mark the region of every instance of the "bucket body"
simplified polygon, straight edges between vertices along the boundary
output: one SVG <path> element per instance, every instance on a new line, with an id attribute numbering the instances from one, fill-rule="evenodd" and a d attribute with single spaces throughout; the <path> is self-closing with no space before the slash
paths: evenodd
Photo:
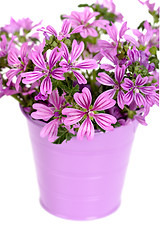
<path id="1" fill-rule="evenodd" d="M 40 202 L 43 208 L 53 215 L 74 220 L 86 220 L 100 218 L 108 215 L 115 211 L 119 207 L 121 200 L 121 194 L 122 190 L 132 144 L 137 126 L 137 121 L 132 121 L 127 125 L 116 128 L 113 131 L 105 133 L 100 132 L 95 134 L 94 140 L 88 141 L 85 137 L 81 142 L 75 137 L 66 143 L 66 141 L 60 145 L 52 144 L 46 139 L 40 137 L 40 133 L 43 124 L 42 122 L 33 120 L 29 117 L 27 118 L 34 156 L 38 182 L 40 191 Z"/>

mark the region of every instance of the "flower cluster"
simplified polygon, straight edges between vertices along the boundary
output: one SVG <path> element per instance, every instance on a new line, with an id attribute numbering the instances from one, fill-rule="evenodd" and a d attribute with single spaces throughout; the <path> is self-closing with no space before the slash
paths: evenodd
<path id="1" fill-rule="evenodd" d="M 159 50 L 159 8 L 155 10 L 155 4 L 152 4 L 148 1 L 139 3 L 148 7 L 149 12 L 153 17 L 153 23 L 144 20 L 136 29 L 130 29 L 127 25 L 127 21 L 123 21 L 123 17 L 121 13 L 116 13 L 116 7 L 112 0 L 104 0 L 102 4 L 98 2 L 91 5 L 85 4 L 78 5 L 82 11 L 73 11 L 68 15 L 62 15 L 62 25 L 61 29 L 57 31 L 52 25 L 42 26 L 42 23 L 34 24 L 29 18 L 23 19 L 17 21 L 11 18 L 10 24 L 0 28 L 0 98 L 6 95 L 9 95 L 15 98 L 32 118 L 40 120 L 44 122 L 44 126 L 41 131 L 41 137 L 47 137 L 49 141 L 58 144 L 69 140 L 76 135 L 81 141 L 85 136 L 88 140 L 92 139 L 97 131 L 107 132 L 112 130 L 116 127 L 127 124 L 131 121 L 136 120 L 146 126 L 145 118 L 154 104 L 159 105 L 159 76 L 158 74 L 159 62 L 157 55 Z"/>

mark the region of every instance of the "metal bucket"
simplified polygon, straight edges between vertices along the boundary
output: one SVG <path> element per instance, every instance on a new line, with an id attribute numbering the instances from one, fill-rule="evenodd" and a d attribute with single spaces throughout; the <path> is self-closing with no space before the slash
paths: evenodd
<path id="1" fill-rule="evenodd" d="M 55 145 L 40 137 L 40 133 L 43 123 L 39 121 L 32 120 L 28 115 L 27 118 L 34 156 L 40 193 L 40 202 L 43 208 L 53 215 L 74 220 L 87 220 L 100 218 L 108 215 L 115 211 L 119 207 L 121 200 L 121 195 L 133 140 L 138 123 L 134 120 L 127 125 L 115 128 L 113 131 L 105 133 L 95 133 L 94 139 L 90 141 L 84 138 L 83 141 L 76 140 L 76 137 L 72 138 L 69 142 L 60 144 L 62 145 Z"/>

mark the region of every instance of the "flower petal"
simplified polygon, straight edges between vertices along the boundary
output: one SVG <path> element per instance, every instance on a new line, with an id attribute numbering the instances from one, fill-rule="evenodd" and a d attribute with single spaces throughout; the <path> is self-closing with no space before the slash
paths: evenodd
<path id="1" fill-rule="evenodd" d="M 82 42 L 80 42 L 79 46 L 77 42 L 74 38 L 72 45 L 71 58 L 71 63 L 76 60 L 80 56 L 84 49 L 84 43 Z"/>
<path id="2" fill-rule="evenodd" d="M 63 56 L 64 58 L 68 63 L 69 59 L 69 52 L 67 47 L 62 41 L 61 43 L 61 49 L 63 52 Z"/>
<path id="3" fill-rule="evenodd" d="M 124 92 L 120 90 L 117 95 L 117 103 L 120 108 L 123 109 L 124 107 L 125 102 L 124 101 L 124 96 L 125 96 Z"/>
<path id="4" fill-rule="evenodd" d="M 57 48 L 54 48 L 51 52 L 49 58 L 49 66 L 51 70 L 53 67 L 53 65 L 54 67 L 56 63 L 60 60 L 62 55 L 63 55 L 63 54 L 62 50 L 61 52 L 57 52 Z"/>
<path id="5" fill-rule="evenodd" d="M 66 126 L 75 124 L 81 120 L 85 114 L 86 113 L 82 111 L 77 109 L 71 108 L 65 108 L 62 110 L 62 114 L 65 115 L 67 115 L 67 118 L 65 118 L 64 123 Z"/>
<path id="6" fill-rule="evenodd" d="M 84 76 L 80 73 L 76 71 L 72 70 L 73 73 L 77 79 L 78 83 L 81 84 L 86 84 L 87 82 L 87 81 Z"/>
<path id="7" fill-rule="evenodd" d="M 49 102 L 53 105 L 54 105 L 57 110 L 60 110 L 61 106 L 64 102 L 65 100 L 64 95 L 60 96 L 59 95 L 57 88 L 56 90 L 53 90 L 49 97 Z"/>
<path id="8" fill-rule="evenodd" d="M 121 82 L 123 79 L 125 72 L 126 68 L 125 65 L 121 65 L 123 66 L 121 67 L 120 68 L 118 64 L 115 69 L 115 79 L 119 82 L 117 83 L 121 83 Z"/>
<path id="9" fill-rule="evenodd" d="M 93 124 L 89 118 L 88 116 L 83 123 L 81 125 L 79 129 L 77 134 L 77 138 L 80 140 L 82 140 L 84 136 L 86 136 L 88 140 L 92 140 L 94 136 L 94 128 Z"/>
<path id="10" fill-rule="evenodd" d="M 111 38 L 114 42 L 117 42 L 117 39 L 118 31 L 114 23 L 113 22 L 111 26 L 108 24 L 106 27 L 107 33 Z"/>
<path id="11" fill-rule="evenodd" d="M 133 95 L 134 97 L 133 92 L 133 90 L 132 90 L 128 92 L 124 95 L 124 100 L 125 104 L 130 105 L 133 100 Z"/>
<path id="12" fill-rule="evenodd" d="M 109 98 L 108 92 L 106 91 L 102 93 L 97 97 L 97 99 L 95 101 L 94 105 L 92 109 L 92 111 L 100 111 L 108 109 L 114 106 L 116 102 L 115 100 Z"/>
<path id="13" fill-rule="evenodd" d="M 115 84 L 115 83 L 111 77 L 107 74 L 103 72 L 99 72 L 101 73 L 98 73 L 98 75 L 100 78 L 97 77 L 96 80 L 103 85 L 112 86 L 116 85 Z"/>
<path id="14" fill-rule="evenodd" d="M 51 94 L 52 90 L 52 84 L 51 80 L 49 76 L 47 76 L 42 82 L 40 87 L 40 91 L 42 95 L 45 95 L 47 92 L 47 94 Z"/>
<path id="15" fill-rule="evenodd" d="M 89 108 L 91 104 L 92 100 L 92 96 L 90 90 L 86 87 L 85 86 L 82 90 L 82 93 L 75 93 L 74 95 L 74 99 L 78 105 L 85 109 L 89 110 Z"/>
<path id="16" fill-rule="evenodd" d="M 135 85 L 138 86 L 142 86 L 148 82 L 148 77 L 141 78 L 143 77 L 139 74 L 136 78 Z"/>
<path id="17" fill-rule="evenodd" d="M 137 105 L 140 107 L 143 105 L 144 107 L 146 105 L 146 101 L 142 94 L 138 93 L 135 93 L 134 99 Z"/>
<path id="18" fill-rule="evenodd" d="M 31 54 L 31 59 L 36 66 L 43 70 L 47 70 L 46 65 L 46 63 L 43 56 L 41 52 L 33 51 Z"/>
<path id="19" fill-rule="evenodd" d="M 43 104 L 38 103 L 34 103 L 36 104 L 33 104 L 33 108 L 38 111 L 34 112 L 32 112 L 31 115 L 32 118 L 37 119 L 43 119 L 44 121 L 48 121 L 52 116 L 53 118 L 54 113 L 54 109 Z"/>
<path id="20" fill-rule="evenodd" d="M 57 119 L 55 119 L 53 120 L 44 126 L 40 133 L 40 135 L 42 138 L 47 137 L 48 137 L 49 142 L 54 142 L 56 140 L 58 131 L 59 124 L 59 120 Z"/>
<path id="21" fill-rule="evenodd" d="M 93 114 L 95 115 L 93 116 L 97 124 L 103 129 L 109 131 L 113 129 L 113 125 L 112 127 L 111 124 L 115 124 L 117 121 L 117 119 L 113 116 L 109 114 L 101 113 L 97 114 Z"/>
<path id="22" fill-rule="evenodd" d="M 79 63 L 74 65 L 75 68 L 86 69 L 94 69 L 98 67 L 96 60 L 92 59 L 86 59 L 88 60 L 84 60 Z"/>
<path id="23" fill-rule="evenodd" d="M 38 71 L 34 71 L 32 72 L 21 73 L 21 76 L 25 78 L 21 81 L 25 84 L 28 84 L 36 82 L 38 80 L 46 74 Z"/>
<path id="24" fill-rule="evenodd" d="M 134 85 L 133 81 L 128 78 L 124 78 L 124 83 L 121 84 L 121 86 L 124 90 L 129 91 L 132 87 L 133 89 Z"/>
<path id="25" fill-rule="evenodd" d="M 51 73 L 52 77 L 58 80 L 65 80 L 65 77 L 62 75 L 67 71 L 65 69 L 61 68 L 56 68 L 58 69 L 54 69 Z"/>

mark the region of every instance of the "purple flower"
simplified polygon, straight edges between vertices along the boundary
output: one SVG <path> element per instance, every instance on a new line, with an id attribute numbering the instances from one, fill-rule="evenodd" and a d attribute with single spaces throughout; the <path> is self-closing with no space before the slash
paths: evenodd
<path id="1" fill-rule="evenodd" d="M 148 0 L 144 2 L 143 2 L 139 0 L 138 0 L 141 4 L 146 5 L 148 7 L 149 11 L 153 12 L 154 11 L 155 3 L 151 3 L 153 4 L 149 3 L 151 1 Z"/>
<path id="2" fill-rule="evenodd" d="M 114 3 L 113 4 L 113 0 L 103 0 L 103 6 L 108 9 L 109 12 L 113 13 L 117 16 L 116 19 L 117 22 L 122 22 L 123 18 L 123 15 L 120 13 L 116 12 L 116 7 Z"/>
<path id="3" fill-rule="evenodd" d="M 6 75 L 8 79 L 7 86 L 10 86 L 11 82 L 15 76 L 17 77 L 15 87 L 18 92 L 20 81 L 21 83 L 22 75 L 21 73 L 26 70 L 26 66 L 27 66 L 29 60 L 28 57 L 28 52 L 29 50 L 28 43 L 24 43 L 21 47 L 20 52 L 15 48 L 11 49 L 8 54 L 8 63 L 12 68 L 6 74 Z"/>
<path id="4" fill-rule="evenodd" d="M 6 36 L 5 35 L 1 35 L 2 42 L 1 40 L 0 43 L 0 58 L 3 57 L 5 57 L 11 49 L 11 48 L 15 47 L 14 46 L 13 42 L 15 38 L 13 35 L 10 41 L 8 43 Z"/>
<path id="5" fill-rule="evenodd" d="M 42 95 L 49 94 L 51 94 L 52 90 L 52 84 L 50 76 L 58 80 L 65 80 L 65 78 L 63 76 L 65 70 L 61 68 L 57 68 L 53 69 L 58 61 L 61 59 L 63 52 L 58 52 L 56 46 L 51 52 L 49 57 L 49 61 L 50 62 L 46 63 L 44 57 L 41 52 L 33 51 L 30 57 L 31 57 L 31 59 L 35 65 L 35 67 L 34 71 L 30 72 L 22 73 L 21 75 L 25 78 L 21 81 L 25 84 L 30 84 L 35 82 L 44 77 L 44 79 L 43 79 L 40 87 L 40 91 Z"/>
<path id="6" fill-rule="evenodd" d="M 53 90 L 49 97 L 49 102 L 51 105 L 51 107 L 43 104 L 37 103 L 33 104 L 33 108 L 38 111 L 32 113 L 31 116 L 35 119 L 41 119 L 45 121 L 49 121 L 42 129 L 40 133 L 40 136 L 44 138 L 44 137 L 48 137 L 48 139 L 50 142 L 54 142 L 55 141 L 57 137 L 58 129 L 59 125 L 62 123 L 62 119 L 60 117 L 59 112 L 64 106 L 63 107 L 65 100 L 64 95 L 60 96 L 59 97 L 58 90 Z M 48 120 L 52 119 L 51 120 L 51 121 Z"/>
<path id="7" fill-rule="evenodd" d="M 64 17 L 69 18 L 69 19 L 71 22 L 73 28 L 75 28 L 79 26 L 83 26 L 82 31 L 81 30 L 80 35 L 84 38 L 89 37 L 87 36 L 97 37 L 98 35 L 98 33 L 95 28 L 97 27 L 104 28 L 108 21 L 104 20 L 96 20 L 92 18 L 94 18 L 100 14 L 97 12 L 90 12 L 90 9 L 87 7 L 86 7 L 83 12 L 79 12 L 75 11 L 71 12 L 71 15 L 67 16 L 66 14 Z M 89 22 L 91 19 L 93 20 L 92 23 L 89 23 Z"/>
<path id="8" fill-rule="evenodd" d="M 44 35 L 47 40 L 49 40 L 49 35 L 54 35 L 57 39 L 61 41 L 64 38 L 69 38 L 72 34 L 81 32 L 81 31 L 83 27 L 83 26 L 74 27 L 76 28 L 74 30 L 70 32 L 71 28 L 71 24 L 70 20 L 66 19 L 64 20 L 63 21 L 63 22 L 61 30 L 58 35 L 56 31 L 52 26 L 48 25 L 46 28 L 46 29 L 43 27 L 37 30 L 44 32 L 43 33 Z"/>
<path id="9" fill-rule="evenodd" d="M 28 31 L 30 31 L 34 28 L 38 26 L 43 22 L 41 21 L 38 23 L 34 25 L 33 26 L 33 21 L 31 19 L 27 18 L 22 18 L 24 19 L 20 19 L 18 22 L 20 26 L 24 29 Z"/>
<path id="10" fill-rule="evenodd" d="M 103 54 L 101 52 L 106 52 L 113 56 L 116 56 L 117 54 L 117 50 L 118 44 L 120 40 L 121 39 L 122 39 L 125 34 L 125 33 L 128 29 L 127 26 L 127 22 L 124 22 L 122 25 L 120 30 L 118 34 L 118 30 L 114 23 L 112 23 L 112 25 L 107 24 L 105 30 L 106 28 L 107 33 L 109 36 L 111 40 L 111 42 L 109 42 L 105 40 L 98 40 L 98 45 L 100 50 L 100 53 L 98 55 L 100 60 L 103 56 Z"/>
<path id="11" fill-rule="evenodd" d="M 94 119 L 99 126 L 103 129 L 107 131 L 113 130 L 113 126 L 110 125 L 113 124 L 117 121 L 115 117 L 111 115 L 104 113 L 97 113 L 98 111 L 102 111 L 110 108 L 114 106 L 115 105 L 115 101 L 114 100 L 109 98 L 105 91 L 97 97 L 93 106 L 92 108 L 91 106 L 92 98 L 91 93 L 89 89 L 85 87 L 84 89 L 83 87 L 82 93 L 75 93 L 74 95 L 74 99 L 76 102 L 83 110 L 81 110 L 73 108 L 65 108 L 62 110 L 62 114 L 67 115 L 67 118 L 63 121 L 66 126 L 75 124 L 85 118 L 78 131 L 77 136 L 78 139 L 82 140 L 85 135 L 89 141 L 91 139 L 94 137 L 94 127 L 92 121 L 90 121 Z"/>
<path id="12" fill-rule="evenodd" d="M 15 21 L 12 17 L 10 20 L 10 24 L 4 26 L 3 29 L 5 31 L 9 33 L 13 33 L 14 35 L 14 33 L 19 31 L 21 27 L 19 23 L 20 22 Z"/>
<path id="13" fill-rule="evenodd" d="M 124 108 L 124 92 L 123 92 L 121 87 L 122 83 L 121 83 L 124 77 L 125 72 L 126 68 L 125 65 L 121 65 L 123 66 L 121 67 L 117 65 L 115 69 L 115 81 L 107 74 L 103 72 L 101 72 L 98 74 L 99 78 L 97 76 L 96 80 L 103 85 L 109 86 L 113 87 L 112 88 L 106 91 L 106 92 L 110 98 L 113 98 L 115 95 L 118 90 L 117 98 L 117 102 L 118 106 L 122 109 Z"/>
<path id="14" fill-rule="evenodd" d="M 84 43 L 82 42 L 80 42 L 79 46 L 76 40 L 73 40 L 71 53 L 70 55 L 67 46 L 63 43 L 61 43 L 61 48 L 64 53 L 63 52 L 63 56 L 65 60 L 60 63 L 60 67 L 61 65 L 67 72 L 72 71 L 75 77 L 76 77 L 79 84 L 86 84 L 87 82 L 87 81 L 83 75 L 76 70 L 77 69 L 93 69 L 97 68 L 98 64 L 97 66 L 96 60 L 92 59 L 81 60 L 80 62 L 77 62 L 77 60 L 80 56 L 82 53 L 84 49 Z"/>
<path id="15" fill-rule="evenodd" d="M 142 106 L 146 106 L 147 105 L 146 98 L 143 96 L 148 95 L 155 95 L 155 87 L 153 86 L 146 86 L 146 85 L 148 82 L 148 77 L 146 77 L 142 78 L 140 74 L 136 77 L 135 84 L 131 79 L 127 78 L 124 79 L 124 83 L 122 84 L 121 85 L 122 88 L 127 91 L 127 92 L 124 97 L 125 104 L 130 105 L 132 102 L 134 100 L 136 104 L 140 107 Z M 149 102 L 149 99 L 148 100 Z"/>
<path id="16" fill-rule="evenodd" d="M 139 61 L 140 57 L 140 53 L 136 48 L 134 45 L 133 49 L 128 49 L 127 54 L 129 58 L 131 63 L 134 62 Z"/>

